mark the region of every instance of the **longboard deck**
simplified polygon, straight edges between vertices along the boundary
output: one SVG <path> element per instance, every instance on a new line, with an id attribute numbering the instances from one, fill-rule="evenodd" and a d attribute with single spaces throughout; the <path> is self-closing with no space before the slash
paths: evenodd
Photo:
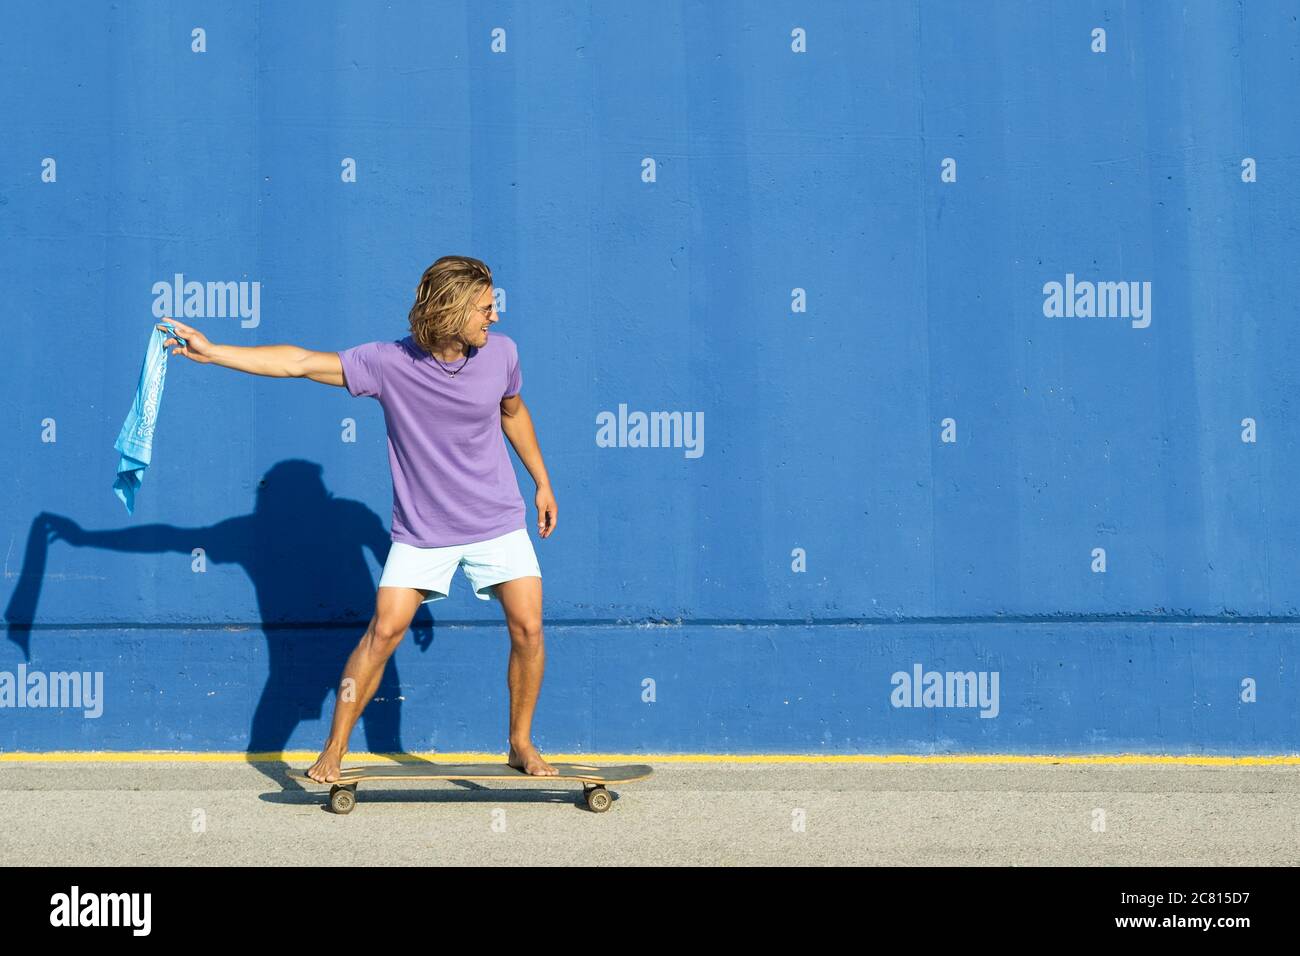
<path id="1" fill-rule="evenodd" d="M 629 783 L 649 777 L 654 770 L 649 765 L 630 765 L 599 767 L 581 764 L 555 762 L 551 764 L 559 774 L 546 776 L 532 775 L 502 763 L 480 764 L 453 764 L 419 763 L 354 767 L 342 769 L 338 780 L 327 783 L 314 781 L 301 771 L 290 771 L 287 776 L 305 783 L 330 787 L 329 805 L 335 813 L 346 814 L 354 808 L 357 783 L 371 780 L 466 780 L 483 779 L 515 783 L 565 780 L 582 782 L 588 808 L 598 813 L 607 811 L 612 804 L 612 796 L 604 785 Z"/>
<path id="2" fill-rule="evenodd" d="M 341 769 L 339 779 L 326 784 L 313 780 L 300 771 L 289 771 L 290 778 L 321 786 L 336 786 L 352 784 L 368 780 L 391 779 L 419 780 L 426 779 L 454 780 L 459 779 L 486 779 L 520 781 L 574 780 L 597 784 L 626 783 L 646 778 L 652 774 L 653 768 L 647 765 L 629 765 L 598 767 L 580 764 L 556 762 L 551 765 L 560 773 L 550 776 L 532 775 L 504 764 L 448 764 L 424 763 L 352 767 Z"/>

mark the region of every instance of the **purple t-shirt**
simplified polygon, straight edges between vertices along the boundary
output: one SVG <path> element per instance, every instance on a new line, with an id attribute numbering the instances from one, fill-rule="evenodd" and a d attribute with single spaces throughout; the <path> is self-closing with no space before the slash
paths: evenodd
<path id="1" fill-rule="evenodd" d="M 525 511 L 501 426 L 500 401 L 521 391 L 521 378 L 516 343 L 493 329 L 484 347 L 471 350 L 471 356 L 442 364 L 458 373 L 452 377 L 410 337 L 392 341 L 371 341 L 339 352 L 347 390 L 354 396 L 374 397 L 380 402 L 385 416 L 393 493 L 392 540 L 420 547 L 436 547 L 480 541 L 525 527 Z"/>

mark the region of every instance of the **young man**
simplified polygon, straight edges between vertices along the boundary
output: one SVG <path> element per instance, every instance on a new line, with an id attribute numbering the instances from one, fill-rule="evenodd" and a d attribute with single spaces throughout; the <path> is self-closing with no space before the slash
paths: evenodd
<path id="1" fill-rule="evenodd" d="M 446 598 L 455 569 L 463 566 L 477 598 L 501 603 L 511 641 L 509 664 L 509 764 L 535 776 L 556 774 L 531 743 L 531 724 L 544 670 L 541 573 L 525 523 L 525 509 L 502 436 L 507 437 L 535 482 L 539 537 L 549 537 L 557 523 L 557 509 L 530 416 L 520 396 L 521 377 L 516 345 L 509 337 L 488 330 L 496 322 L 490 269 L 477 259 L 447 255 L 425 270 L 409 315 L 410 335 L 395 341 L 372 341 L 339 352 L 313 351 L 290 345 L 243 347 L 211 343 L 199 330 L 168 318 L 187 345 L 169 337 L 163 345 L 194 361 L 272 377 L 302 377 L 377 399 L 384 409 L 393 486 L 392 544 L 378 586 L 375 615 L 343 670 L 329 736 L 307 775 L 320 782 L 336 781 L 353 727 L 377 689 L 387 661 L 406 632 L 420 604 Z"/>

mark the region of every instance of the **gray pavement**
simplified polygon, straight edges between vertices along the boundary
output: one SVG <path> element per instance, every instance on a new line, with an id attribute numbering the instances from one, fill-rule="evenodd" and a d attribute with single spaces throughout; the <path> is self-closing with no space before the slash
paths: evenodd
<path id="1" fill-rule="evenodd" d="M 324 788 L 305 790 L 283 776 L 281 764 L 213 763 L 0 763 L 0 865 L 463 864 L 498 866 L 550 864 L 711 865 L 1295 865 L 1300 859 L 1300 767 L 1078 766 L 1043 765 L 661 763 L 652 778 L 620 787 L 612 810 L 594 815 L 579 804 L 579 785 L 530 782 L 507 788 L 475 782 L 362 783 L 355 811 L 343 817 L 324 810 Z"/>

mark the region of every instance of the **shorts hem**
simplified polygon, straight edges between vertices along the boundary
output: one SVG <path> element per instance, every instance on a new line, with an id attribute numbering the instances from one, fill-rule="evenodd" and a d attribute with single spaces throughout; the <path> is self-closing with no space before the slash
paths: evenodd
<path id="1" fill-rule="evenodd" d="M 430 593 L 428 597 L 422 599 L 421 603 L 431 603 L 434 601 L 448 598 L 449 594 L 436 588 L 432 588 L 426 585 L 405 584 L 381 581 L 376 588 L 397 588 L 412 589 L 420 591 L 429 591 Z"/>
<path id="2" fill-rule="evenodd" d="M 509 577 L 494 581 L 478 585 L 473 590 L 474 596 L 484 601 L 499 600 L 493 591 L 487 590 L 495 587 L 498 584 L 529 577 L 533 577 L 541 579 L 541 573 L 527 573 L 523 574 L 513 574 Z M 486 590 L 489 593 L 479 593 Z"/>

